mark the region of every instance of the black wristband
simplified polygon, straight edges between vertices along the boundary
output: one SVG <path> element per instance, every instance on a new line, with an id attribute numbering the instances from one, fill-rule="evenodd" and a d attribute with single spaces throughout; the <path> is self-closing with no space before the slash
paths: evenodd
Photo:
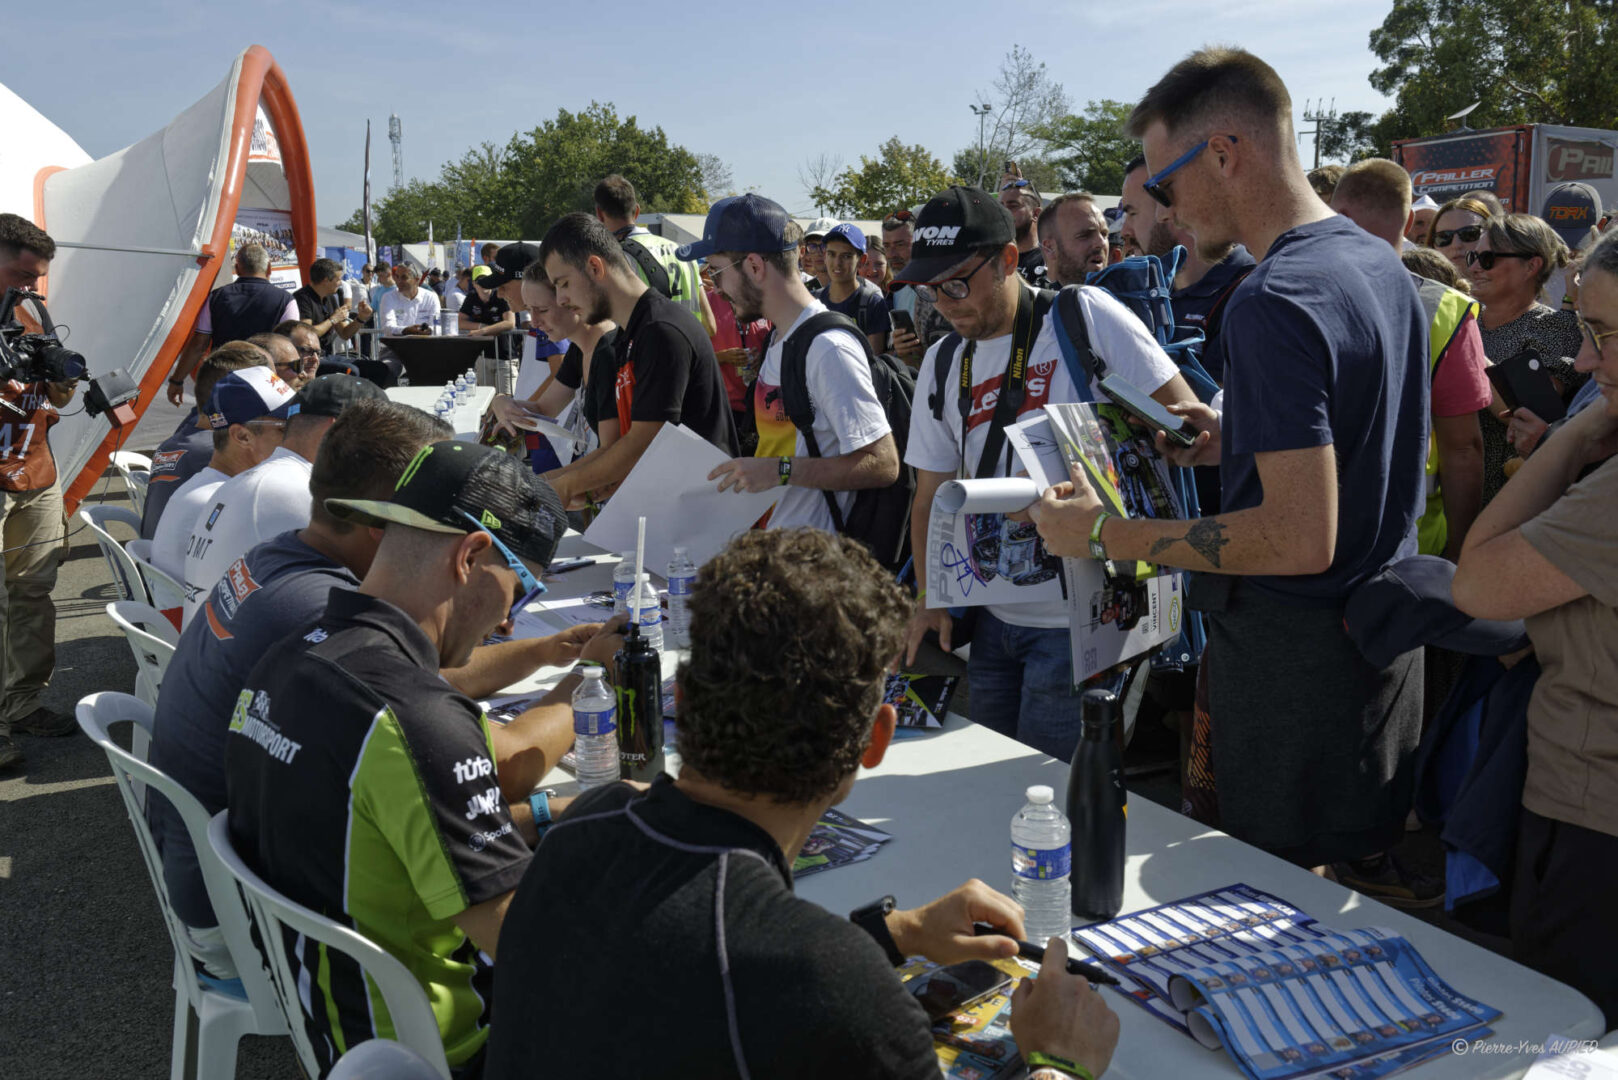
<path id="1" fill-rule="evenodd" d="M 892 965 L 896 967 L 904 963 L 905 957 L 892 937 L 884 917 L 895 909 L 895 898 L 889 895 L 852 911 L 848 918 L 870 935 L 884 950 Z"/>

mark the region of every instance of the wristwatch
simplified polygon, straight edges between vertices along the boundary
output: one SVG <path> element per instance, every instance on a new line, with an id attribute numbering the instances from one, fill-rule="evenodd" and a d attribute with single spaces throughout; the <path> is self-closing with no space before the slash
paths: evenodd
<path id="1" fill-rule="evenodd" d="M 852 911 L 849 916 L 850 920 L 869 934 L 885 951 L 892 965 L 896 967 L 904 963 L 905 957 L 894 941 L 885 921 L 885 916 L 895 910 L 896 902 L 892 895 L 888 895 Z"/>
<path id="2" fill-rule="evenodd" d="M 783 456 L 779 458 L 778 472 L 779 478 L 779 485 L 784 486 L 789 484 L 792 471 L 792 457 L 788 456 Z"/>
<path id="3" fill-rule="evenodd" d="M 1095 519 L 1089 537 L 1089 547 L 1091 558 L 1100 561 L 1105 561 L 1108 557 L 1101 536 L 1104 523 L 1115 515 L 1102 510 Z"/>
<path id="4" fill-rule="evenodd" d="M 554 822 L 552 816 L 549 804 L 549 799 L 557 794 L 553 789 L 542 789 L 531 794 L 528 801 L 531 809 L 539 840 L 541 840 Z"/>

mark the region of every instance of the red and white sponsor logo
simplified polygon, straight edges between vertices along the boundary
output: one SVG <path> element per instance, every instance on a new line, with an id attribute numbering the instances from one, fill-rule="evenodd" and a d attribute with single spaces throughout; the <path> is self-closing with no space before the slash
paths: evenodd
<path id="1" fill-rule="evenodd" d="M 229 567 L 221 580 L 221 588 L 215 589 L 216 597 L 227 619 L 234 620 L 241 604 L 254 592 L 262 587 L 252 578 L 244 559 L 238 558 Z"/>
<path id="2" fill-rule="evenodd" d="M 1548 138 L 1546 145 L 1546 179 L 1552 181 L 1571 181 L 1610 178 L 1614 175 L 1615 150 L 1611 145 L 1596 141 L 1579 141 Z"/>
<path id="3" fill-rule="evenodd" d="M 172 472 L 177 468 L 185 454 L 184 450 L 159 451 L 153 455 L 149 472 L 149 478 L 155 479 L 161 474 Z"/>
<path id="4" fill-rule="evenodd" d="M 1412 174 L 1412 183 L 1418 189 L 1432 186 L 1483 181 L 1494 181 L 1498 170 L 1492 166 L 1467 169 L 1444 169 L 1424 170 Z"/>
<path id="5" fill-rule="evenodd" d="M 1044 407 L 1049 397 L 1051 380 L 1056 370 L 1058 357 L 1030 364 L 1026 378 L 1024 399 L 1018 412 L 1019 416 Z M 968 417 L 968 430 L 990 421 L 994 412 L 1006 377 L 1002 373 L 973 386 L 973 405 Z"/>

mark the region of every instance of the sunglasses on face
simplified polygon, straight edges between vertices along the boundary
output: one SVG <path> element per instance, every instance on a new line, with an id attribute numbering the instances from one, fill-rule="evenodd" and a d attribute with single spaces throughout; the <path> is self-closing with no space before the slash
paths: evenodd
<path id="1" fill-rule="evenodd" d="M 965 300 L 970 294 L 970 280 L 978 271 L 995 257 L 995 253 L 984 256 L 972 269 L 961 275 L 931 284 L 917 284 L 913 286 L 918 297 L 928 303 L 935 303 L 940 295 L 956 300 Z"/>
<path id="2" fill-rule="evenodd" d="M 1483 226 L 1479 225 L 1470 225 L 1455 229 L 1441 230 L 1435 233 L 1433 247 L 1438 248 L 1449 247 L 1456 238 L 1465 243 L 1474 243 L 1480 238 Z"/>
<path id="3" fill-rule="evenodd" d="M 1478 266 L 1487 271 L 1492 270 L 1499 259 L 1507 258 L 1520 259 L 1529 259 L 1537 257 L 1530 254 L 1513 252 L 1473 251 L 1466 254 L 1466 262 L 1468 266 Z"/>
<path id="4" fill-rule="evenodd" d="M 479 522 L 464 510 L 456 511 L 475 527 L 476 531 L 482 532 L 488 535 L 496 549 L 504 558 L 509 568 L 517 575 L 522 592 L 519 598 L 510 607 L 507 618 L 513 621 L 532 602 L 547 591 L 543 583 L 538 580 L 512 551 L 490 530 Z"/>
<path id="5" fill-rule="evenodd" d="M 1173 202 L 1166 183 L 1171 175 L 1188 164 L 1210 145 L 1212 135 L 1188 150 L 1158 173 L 1148 178 L 1143 185 L 1146 192 L 1157 202 L 1164 207 L 1171 207 Z M 1226 138 L 1233 143 L 1238 141 L 1235 135 L 1227 135 Z"/>

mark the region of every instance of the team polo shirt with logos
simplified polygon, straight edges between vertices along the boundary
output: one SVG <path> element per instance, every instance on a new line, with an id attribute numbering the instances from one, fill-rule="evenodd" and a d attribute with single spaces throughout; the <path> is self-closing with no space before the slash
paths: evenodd
<path id="1" fill-rule="evenodd" d="M 226 755 L 230 837 L 243 859 L 287 897 L 358 931 L 401 961 L 421 983 L 434 1012 L 450 1065 L 467 1062 L 487 1039 L 492 986 L 492 964 L 452 921 L 466 909 L 515 889 L 531 859 L 500 793 L 489 729 L 480 707 L 440 678 L 437 647 L 405 612 L 378 598 L 338 588 L 317 621 L 271 648 L 248 676 L 229 722 Z M 289 933 L 288 943 L 306 1011 L 304 1021 L 324 1073 L 343 1052 L 365 1038 L 396 1037 L 384 1001 L 356 964 Z"/>
<path id="2" fill-rule="evenodd" d="M 353 573 L 302 541 L 294 530 L 262 542 L 232 562 L 182 634 L 162 681 L 154 713 L 153 763 L 185 786 L 212 816 L 227 807 L 225 759 L 229 719 L 239 693 L 256 663 L 275 643 L 315 621 L 325 609 L 332 589 L 354 589 L 360 584 Z M 203 928 L 217 925 L 185 823 L 165 799 L 150 799 L 146 814 L 159 847 L 171 903 L 188 926 Z"/>

